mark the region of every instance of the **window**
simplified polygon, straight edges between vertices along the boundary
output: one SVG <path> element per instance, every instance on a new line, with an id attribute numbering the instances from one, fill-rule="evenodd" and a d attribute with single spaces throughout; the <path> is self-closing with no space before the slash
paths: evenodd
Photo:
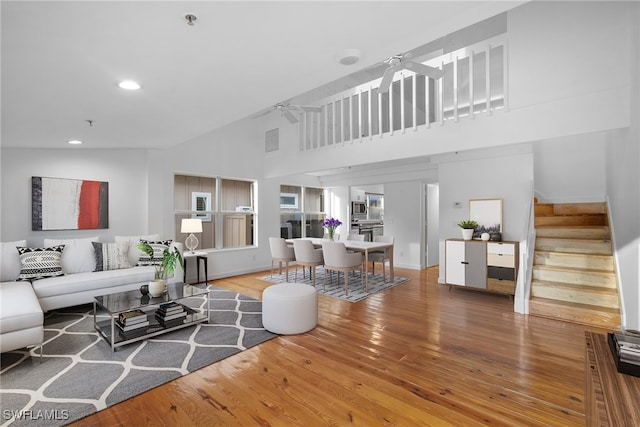
<path id="1" fill-rule="evenodd" d="M 325 201 L 325 193 L 324 189 L 318 188 L 305 187 L 281 185 L 280 221 L 281 237 L 286 238 L 315 237 L 322 237 L 324 233 L 322 223 L 326 217 L 324 199 Z M 289 203 L 283 203 L 283 198 L 286 199 Z M 302 200 L 301 204 L 298 202 Z"/>
<path id="2" fill-rule="evenodd" d="M 176 240 L 183 242 L 188 235 L 180 233 L 181 219 L 186 218 L 202 218 L 203 233 L 199 236 L 199 249 L 217 249 L 253 246 L 256 240 L 255 231 L 256 212 L 255 205 L 256 182 L 232 179 L 182 175 L 174 175 L 174 204 Z"/>

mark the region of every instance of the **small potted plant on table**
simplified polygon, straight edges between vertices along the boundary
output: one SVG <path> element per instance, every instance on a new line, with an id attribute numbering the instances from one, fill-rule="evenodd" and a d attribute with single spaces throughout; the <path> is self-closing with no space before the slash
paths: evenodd
<path id="1" fill-rule="evenodd" d="M 457 225 L 461 228 L 462 234 L 464 240 L 471 240 L 473 236 L 473 234 L 475 230 L 478 226 L 477 222 L 473 220 L 462 220 L 464 221 L 460 221 Z"/>
<path id="2" fill-rule="evenodd" d="M 153 297 L 161 296 L 166 290 L 166 279 L 174 274 L 177 265 L 180 265 L 184 270 L 184 261 L 182 255 L 176 246 L 172 251 L 165 249 L 163 251 L 162 261 L 158 264 L 154 265 L 155 269 L 155 279 L 149 283 L 149 294 Z M 153 258 L 154 252 L 153 248 L 147 241 L 142 241 L 136 246 L 150 258 Z"/>

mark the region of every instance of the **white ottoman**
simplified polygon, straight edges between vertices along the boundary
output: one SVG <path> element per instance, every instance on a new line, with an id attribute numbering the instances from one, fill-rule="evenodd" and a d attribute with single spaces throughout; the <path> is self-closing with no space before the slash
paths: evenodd
<path id="1" fill-rule="evenodd" d="M 43 342 L 43 312 L 30 282 L 4 282 L 0 287 L 0 352 L 6 352 L 32 345 L 41 346 Z M 39 355 L 42 357 L 42 348 Z"/>
<path id="2" fill-rule="evenodd" d="M 286 335 L 303 333 L 311 330 L 317 325 L 318 313 L 317 293 L 315 288 L 308 285 L 297 283 L 283 283 L 270 286 L 263 291 L 262 306 L 262 318 L 264 328 L 271 332 Z"/>

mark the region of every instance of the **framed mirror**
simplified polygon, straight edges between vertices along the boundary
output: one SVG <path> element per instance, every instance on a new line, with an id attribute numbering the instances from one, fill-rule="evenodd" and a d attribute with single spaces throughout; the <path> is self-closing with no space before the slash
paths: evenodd
<path id="1" fill-rule="evenodd" d="M 502 232 L 502 199 L 471 199 L 469 202 L 469 219 L 474 220 L 478 222 L 478 226 L 473 234 L 473 238 L 479 238 L 483 233 Z"/>

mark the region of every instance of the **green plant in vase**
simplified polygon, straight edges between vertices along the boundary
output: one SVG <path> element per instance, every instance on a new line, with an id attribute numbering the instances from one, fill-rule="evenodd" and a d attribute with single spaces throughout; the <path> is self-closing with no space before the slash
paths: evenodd
<path id="1" fill-rule="evenodd" d="M 462 229 L 462 235 L 464 240 L 470 240 L 473 238 L 473 234 L 478 225 L 477 221 L 473 220 L 462 220 L 464 221 L 460 221 L 457 225 Z"/>
<path id="2" fill-rule="evenodd" d="M 155 280 L 149 283 L 149 293 L 154 297 L 160 295 L 166 291 L 166 278 L 173 276 L 173 275 L 178 265 L 184 270 L 184 260 L 180 252 L 177 247 L 173 247 L 173 252 L 165 248 L 162 254 L 162 261 L 158 264 L 154 265 L 155 271 Z M 147 241 L 142 241 L 138 243 L 137 247 L 150 258 L 153 258 L 154 252 L 153 248 Z"/>

